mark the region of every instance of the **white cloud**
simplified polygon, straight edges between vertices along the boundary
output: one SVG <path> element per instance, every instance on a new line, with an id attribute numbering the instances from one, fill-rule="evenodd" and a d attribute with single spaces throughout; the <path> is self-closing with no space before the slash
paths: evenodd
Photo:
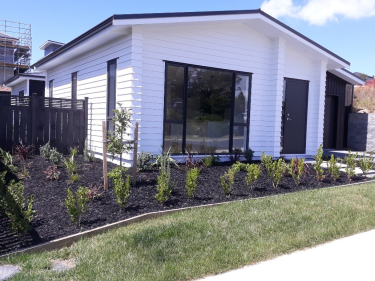
<path id="1" fill-rule="evenodd" d="M 294 4 L 292 0 L 266 0 L 261 4 L 261 9 L 265 12 L 276 18 L 286 16 L 304 20 L 310 22 L 308 24 L 323 25 L 328 21 L 335 21 L 339 15 L 345 18 L 356 19 L 375 16 L 375 0 L 307 0 L 301 5 Z"/>

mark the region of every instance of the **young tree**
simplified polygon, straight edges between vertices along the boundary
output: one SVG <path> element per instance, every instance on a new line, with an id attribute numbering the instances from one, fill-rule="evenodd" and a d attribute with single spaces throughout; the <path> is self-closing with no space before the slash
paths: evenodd
<path id="1" fill-rule="evenodd" d="M 131 124 L 131 115 L 132 117 L 131 109 L 127 109 L 123 108 L 121 103 L 117 103 L 118 106 L 119 107 L 113 110 L 114 116 L 112 120 L 114 127 L 114 131 L 110 131 L 107 137 L 109 141 L 107 147 L 107 149 L 110 155 L 112 160 L 118 155 L 120 159 L 120 166 L 122 166 L 122 155 L 123 153 L 132 149 L 134 141 L 129 141 L 124 144 L 124 137 L 125 135 L 129 136 L 131 134 L 126 133 Z"/>

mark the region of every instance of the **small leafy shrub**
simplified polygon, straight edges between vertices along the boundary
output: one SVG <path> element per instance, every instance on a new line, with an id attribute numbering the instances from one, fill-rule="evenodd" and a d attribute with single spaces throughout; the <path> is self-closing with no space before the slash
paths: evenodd
<path id="1" fill-rule="evenodd" d="M 170 150 L 170 149 L 166 152 L 162 150 L 161 154 L 157 156 L 156 157 L 155 162 L 150 166 L 155 166 L 162 167 L 160 166 L 166 167 L 167 163 L 169 167 L 170 162 L 171 163 L 174 164 L 178 169 L 179 167 L 177 164 L 176 160 L 175 160 L 171 157 Z"/>
<path id="2" fill-rule="evenodd" d="M 46 159 L 50 159 L 51 148 L 50 143 L 51 142 L 47 142 L 44 146 L 40 146 L 39 151 L 40 151 L 40 155 L 44 158 Z"/>
<path id="3" fill-rule="evenodd" d="M 244 155 L 245 159 L 249 162 L 253 161 L 252 160 L 254 155 L 254 151 L 250 149 L 246 149 L 248 150 L 245 150 Z"/>
<path id="4" fill-rule="evenodd" d="M 153 157 L 151 154 L 152 153 L 142 151 L 138 153 L 137 158 L 137 170 L 139 171 L 143 171 L 150 167 Z"/>
<path id="5" fill-rule="evenodd" d="M 301 180 L 301 178 L 304 173 L 304 163 L 305 159 L 292 158 L 290 162 L 288 173 L 289 172 L 296 184 L 297 185 L 299 185 Z"/>
<path id="6" fill-rule="evenodd" d="M 266 167 L 272 164 L 273 160 L 273 157 L 270 155 L 265 154 L 264 151 L 262 151 L 261 156 L 261 164 L 267 169 Z"/>
<path id="7" fill-rule="evenodd" d="M 112 179 L 117 204 L 118 203 L 122 209 L 125 209 L 127 203 L 130 196 L 130 191 L 131 187 L 130 180 L 130 176 L 126 174 L 127 168 L 119 166 L 109 172 L 108 176 Z"/>
<path id="8" fill-rule="evenodd" d="M 53 166 L 49 166 L 44 172 L 46 175 L 46 179 L 51 180 L 58 180 L 60 175 L 60 173 L 57 169 L 57 166 L 55 165 L 51 165 Z"/>
<path id="9" fill-rule="evenodd" d="M 281 158 L 280 158 L 276 161 L 272 161 L 272 156 L 265 155 L 264 160 L 264 164 L 267 171 L 267 173 L 271 180 L 272 184 L 274 188 L 277 188 L 281 180 L 282 174 L 283 174 L 284 160 Z M 271 159 L 271 161 L 268 160 Z"/>
<path id="10" fill-rule="evenodd" d="M 232 154 L 229 155 L 230 162 L 233 164 L 234 163 L 235 163 L 240 160 L 240 158 L 242 154 L 242 150 L 240 149 L 234 149 L 232 153 Z"/>
<path id="11" fill-rule="evenodd" d="M 91 185 L 89 189 L 88 195 L 87 195 L 89 200 L 91 201 L 96 200 L 100 200 L 98 199 L 102 198 L 104 192 L 103 190 L 103 186 L 104 185 L 100 184 L 96 186 L 95 184 L 91 184 Z"/>
<path id="12" fill-rule="evenodd" d="M 349 151 L 348 155 L 345 156 L 344 161 L 346 165 L 345 170 L 347 174 L 348 179 L 350 182 L 351 178 L 355 175 L 355 170 L 357 163 L 357 159 L 358 153 L 354 154 L 352 154 L 350 150 Z"/>
<path id="13" fill-rule="evenodd" d="M 73 222 L 79 226 L 81 222 L 81 218 L 83 214 L 87 211 L 89 199 L 88 197 L 89 189 L 86 187 L 79 186 L 79 187 L 75 194 L 68 188 L 67 191 L 67 197 L 64 202 L 64 203 L 68 210 L 68 212 L 71 217 L 72 222 Z"/>
<path id="14" fill-rule="evenodd" d="M 84 152 L 83 150 L 84 154 L 84 161 L 87 162 L 93 162 L 95 159 L 95 151 L 91 149 L 91 146 L 90 148 L 88 144 L 88 140 L 87 138 L 85 139 Z"/>
<path id="15" fill-rule="evenodd" d="M 159 169 L 159 175 L 157 181 L 157 189 L 158 193 L 154 196 L 160 204 L 164 204 L 168 199 L 173 189 L 173 183 L 171 182 L 170 171 L 170 162 L 175 163 L 173 164 L 177 165 L 176 163 L 170 156 L 169 149 L 167 153 L 163 151 L 161 155 L 159 155 L 155 163 L 158 163 Z"/>
<path id="16" fill-rule="evenodd" d="M 50 151 L 50 155 L 49 158 L 51 162 L 55 165 L 57 165 L 62 161 L 63 157 L 64 156 L 60 153 L 54 148 Z"/>
<path id="17" fill-rule="evenodd" d="M 186 151 L 188 156 L 185 159 L 185 165 L 187 170 L 197 168 L 201 165 L 202 161 L 200 158 L 196 157 L 191 153 L 190 154 Z"/>
<path id="18" fill-rule="evenodd" d="M 0 148 L 0 159 L 6 167 L 9 172 L 14 173 L 14 174 L 18 172 L 18 168 L 17 167 L 13 165 L 13 159 L 12 155 L 8 152 L 5 151 Z"/>
<path id="19" fill-rule="evenodd" d="M 260 166 L 255 164 L 248 164 L 247 166 L 246 164 L 247 175 L 245 178 L 246 183 L 249 187 L 250 183 L 254 183 L 256 181 L 260 174 L 261 170 Z"/>
<path id="20" fill-rule="evenodd" d="M 161 204 L 163 204 L 168 200 L 172 190 L 170 187 L 170 179 L 166 172 L 160 172 L 160 173 L 157 179 L 157 193 L 155 196 L 156 200 Z"/>
<path id="21" fill-rule="evenodd" d="M 370 170 L 374 167 L 374 161 L 372 157 L 373 156 L 373 152 L 371 152 L 369 157 L 366 157 L 365 151 L 362 156 L 359 160 L 359 162 L 360 168 L 364 176 L 366 176 Z"/>
<path id="22" fill-rule="evenodd" d="M 0 176 L 0 206 L 5 212 L 6 216 L 10 219 L 12 228 L 18 235 L 24 235 L 30 228 L 30 224 L 33 219 L 36 215 L 36 213 L 33 209 L 34 196 L 32 195 L 28 197 L 27 201 L 27 205 L 25 204 L 24 191 L 24 186 L 20 182 L 16 182 L 12 179 L 6 189 L 5 176 L 6 172 L 3 172 Z"/>
<path id="23" fill-rule="evenodd" d="M 315 162 L 313 166 L 314 170 L 315 170 L 317 179 L 320 181 L 324 179 L 324 171 L 322 167 L 321 166 L 323 162 L 323 153 L 322 144 L 321 144 L 318 149 L 317 154 L 314 156 Z"/>
<path id="24" fill-rule="evenodd" d="M 13 150 L 13 154 L 20 160 L 23 161 L 27 159 L 32 157 L 33 153 L 33 146 L 31 145 L 25 145 L 21 142 L 23 141 L 21 139 L 19 144 L 14 146 Z"/>
<path id="25" fill-rule="evenodd" d="M 194 168 L 187 171 L 187 178 L 185 187 L 186 187 L 189 198 L 193 198 L 196 191 L 197 181 L 197 179 L 199 174 L 199 170 L 198 168 Z"/>
<path id="26" fill-rule="evenodd" d="M 77 174 L 71 174 L 70 178 L 72 182 L 76 183 L 77 182 L 79 181 L 79 175 Z"/>
<path id="27" fill-rule="evenodd" d="M 224 175 L 220 177 L 221 183 L 224 193 L 227 197 L 230 197 L 232 187 L 233 187 L 235 176 L 238 171 L 238 166 L 234 165 L 228 170 L 228 171 L 224 173 Z"/>
<path id="28" fill-rule="evenodd" d="M 64 159 L 63 158 L 63 162 L 67 171 L 68 171 L 68 173 L 72 175 L 72 174 L 76 173 L 78 166 L 75 161 L 73 154 L 69 159 L 70 160 Z"/>
<path id="29" fill-rule="evenodd" d="M 339 158 L 336 159 L 332 153 L 331 156 L 329 160 L 327 162 L 327 168 L 330 175 L 333 179 L 335 181 L 339 178 L 340 174 L 340 166 L 336 165 L 338 164 L 338 161 L 342 160 Z"/>
<path id="30" fill-rule="evenodd" d="M 217 165 L 220 161 L 220 157 L 217 155 L 218 156 L 212 155 L 208 156 L 207 156 L 202 159 L 202 161 L 205 167 L 208 167 Z"/>
<path id="31" fill-rule="evenodd" d="M 247 171 L 247 164 L 237 161 L 235 164 L 232 165 L 236 167 L 238 171 Z"/>

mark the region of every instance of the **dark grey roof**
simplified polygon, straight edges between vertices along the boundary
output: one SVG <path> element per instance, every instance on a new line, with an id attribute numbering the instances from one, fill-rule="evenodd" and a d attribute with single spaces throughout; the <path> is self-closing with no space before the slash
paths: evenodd
<path id="1" fill-rule="evenodd" d="M 349 74 L 358 79 L 360 79 L 360 80 L 365 82 L 367 80 L 362 79 L 361 77 L 354 73 L 344 68 L 342 68 L 343 71 Z"/>
<path id="2" fill-rule="evenodd" d="M 213 16 L 222 15 L 256 14 L 260 14 L 264 16 L 310 43 L 331 55 L 343 62 L 349 65 L 351 64 L 348 61 L 337 55 L 319 44 L 276 19 L 259 9 L 253 10 L 242 10 L 220 11 L 192 12 L 164 13 L 155 13 L 133 14 L 116 14 L 95 26 L 91 29 L 79 36 L 63 46 L 59 49 L 49 54 L 38 61 L 31 66 L 32 67 L 39 66 L 51 60 L 66 51 L 83 41 L 92 36 L 96 34 L 102 30 L 112 25 L 114 20 L 142 19 L 153 18 L 183 17 Z"/>
<path id="3" fill-rule="evenodd" d="M 20 73 L 15 75 L 4 82 L 3 81 L 3 85 L 6 85 L 16 80 L 21 77 L 25 77 L 30 79 L 35 78 L 45 78 L 45 75 L 43 75 L 36 73 Z"/>

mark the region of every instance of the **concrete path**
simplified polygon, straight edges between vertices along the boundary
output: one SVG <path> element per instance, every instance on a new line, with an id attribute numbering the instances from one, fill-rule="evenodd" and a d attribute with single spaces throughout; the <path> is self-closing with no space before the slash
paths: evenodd
<path id="1" fill-rule="evenodd" d="M 238 281 L 251 280 L 273 280 L 302 281 L 317 280 L 321 281 L 330 280 L 337 280 L 344 281 L 348 280 L 375 281 L 375 230 L 367 232 L 344 238 L 309 249 L 292 253 L 288 255 L 284 255 L 268 261 L 263 262 L 219 275 L 207 277 L 200 280 L 209 281 L 215 281 L 234 280 Z"/>

